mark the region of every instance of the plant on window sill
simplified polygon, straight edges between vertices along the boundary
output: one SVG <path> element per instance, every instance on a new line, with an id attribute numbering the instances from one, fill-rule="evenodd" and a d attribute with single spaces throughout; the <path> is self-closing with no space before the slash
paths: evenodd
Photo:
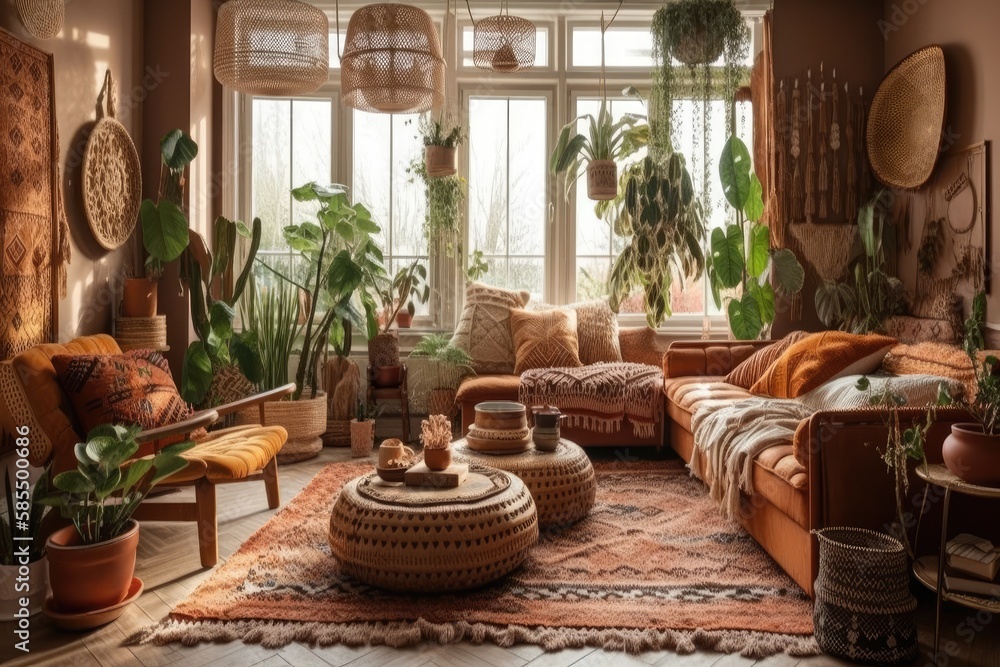
<path id="1" fill-rule="evenodd" d="M 397 337 L 390 334 L 390 329 L 402 312 L 406 312 L 411 320 L 415 310 L 414 300 L 425 304 L 429 298 L 430 290 L 426 282 L 427 268 L 417 260 L 400 269 L 390 281 L 383 276 L 372 275 L 365 282 L 365 288 L 371 292 L 370 297 L 379 301 L 380 307 L 379 319 L 382 325 L 376 335 L 370 338 L 368 344 L 370 361 L 373 367 L 378 368 L 398 367 L 400 363 Z"/>

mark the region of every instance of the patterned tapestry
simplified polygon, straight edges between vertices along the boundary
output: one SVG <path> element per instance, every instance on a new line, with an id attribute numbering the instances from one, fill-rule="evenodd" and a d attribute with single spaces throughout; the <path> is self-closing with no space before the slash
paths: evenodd
<path id="1" fill-rule="evenodd" d="M 65 293 L 65 265 L 69 260 L 69 239 L 58 176 L 58 138 L 55 122 L 52 56 L 22 42 L 6 31 L 0 30 L 0 359 L 9 358 L 38 343 L 56 339 L 58 296 Z"/>

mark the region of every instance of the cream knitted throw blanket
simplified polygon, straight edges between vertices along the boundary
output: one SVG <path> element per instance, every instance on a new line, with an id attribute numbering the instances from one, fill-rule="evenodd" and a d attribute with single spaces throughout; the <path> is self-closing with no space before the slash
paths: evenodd
<path id="1" fill-rule="evenodd" d="M 663 371 L 655 366 L 624 362 L 613 362 L 570 368 L 550 368 L 529 370 L 521 374 L 519 390 L 519 401 L 528 406 L 553 405 L 568 416 L 568 425 L 602 433 L 614 433 L 620 431 L 623 418 L 628 415 L 635 436 L 642 438 L 653 437 L 662 414 Z"/>
<path id="2" fill-rule="evenodd" d="M 813 409 L 797 401 L 755 397 L 733 403 L 709 404 L 697 410 L 692 419 L 692 430 L 696 446 L 705 456 L 693 456 L 690 465 L 691 473 L 709 484 L 711 498 L 719 503 L 724 515 L 733 520 L 739 519 L 741 490 L 749 495 L 753 495 L 752 462 L 758 454 L 769 447 L 791 443 L 799 422 L 813 414 Z M 709 466 L 708 470 L 703 469 L 703 461 Z"/>

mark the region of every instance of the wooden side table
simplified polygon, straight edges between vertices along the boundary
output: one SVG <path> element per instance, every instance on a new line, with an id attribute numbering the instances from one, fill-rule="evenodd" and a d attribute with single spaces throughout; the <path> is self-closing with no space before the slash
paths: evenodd
<path id="1" fill-rule="evenodd" d="M 947 581 L 944 574 L 947 557 L 948 528 L 951 496 L 953 492 L 965 495 L 988 499 L 1000 500 L 1000 488 L 983 487 L 964 482 L 942 464 L 918 466 L 916 470 L 918 476 L 929 484 L 944 489 L 944 497 L 941 538 L 938 556 L 926 556 L 916 559 L 914 566 L 914 574 L 920 582 L 936 594 L 935 630 L 934 637 L 934 656 L 938 655 L 940 639 L 941 609 L 943 601 L 950 601 L 968 608 L 996 613 L 1000 613 L 1000 599 L 965 593 L 954 592 L 947 590 Z"/>
<path id="2" fill-rule="evenodd" d="M 403 442 L 410 443 L 410 424 L 408 399 L 407 368 L 404 363 L 400 369 L 400 382 L 398 386 L 390 387 L 376 387 L 374 383 L 374 369 L 370 364 L 367 368 L 368 380 L 367 403 L 371 404 L 381 400 L 400 400 L 402 419 L 402 428 Z"/>

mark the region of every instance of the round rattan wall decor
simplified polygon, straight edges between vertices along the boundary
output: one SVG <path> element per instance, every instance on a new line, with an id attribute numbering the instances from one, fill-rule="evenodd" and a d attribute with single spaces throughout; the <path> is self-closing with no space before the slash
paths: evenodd
<path id="1" fill-rule="evenodd" d="M 130 136 L 122 124 L 116 120 L 115 83 L 108 69 L 100 99 L 101 115 L 90 135 L 83 159 L 83 194 L 85 214 L 95 238 L 104 249 L 113 250 L 122 245 L 131 235 L 137 221 L 142 192 L 141 169 L 137 152 Z"/>
<path id="2" fill-rule="evenodd" d="M 32 36 L 41 39 L 50 39 L 56 36 L 63 28 L 65 12 L 64 0 L 16 0 L 16 6 L 19 17 L 23 25 Z"/>
<path id="3" fill-rule="evenodd" d="M 932 175 L 938 157 L 946 109 L 946 70 L 943 50 L 937 45 L 921 49 L 903 59 L 884 78 L 873 98 L 867 126 L 867 150 L 869 159 L 876 177 L 885 184 L 897 188 L 910 189 L 922 186 Z"/>

